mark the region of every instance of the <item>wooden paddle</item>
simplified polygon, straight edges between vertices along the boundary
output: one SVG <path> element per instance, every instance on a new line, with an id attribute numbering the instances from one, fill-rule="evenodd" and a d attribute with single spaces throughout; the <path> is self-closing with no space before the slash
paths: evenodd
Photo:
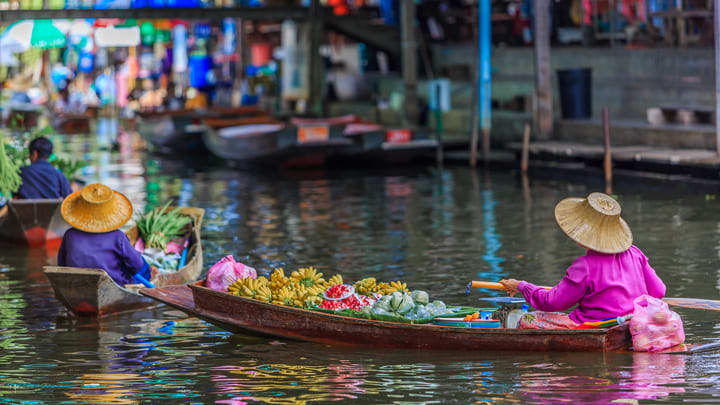
<path id="1" fill-rule="evenodd" d="M 720 311 L 720 301 L 694 298 L 665 298 L 662 300 L 671 306 L 685 308 Z M 496 282 L 478 281 L 472 281 L 467 284 L 466 294 L 470 294 L 470 287 L 500 290 L 505 290 L 505 287 L 501 284 Z M 545 289 L 551 289 L 551 287 L 543 286 L 541 287 Z"/>

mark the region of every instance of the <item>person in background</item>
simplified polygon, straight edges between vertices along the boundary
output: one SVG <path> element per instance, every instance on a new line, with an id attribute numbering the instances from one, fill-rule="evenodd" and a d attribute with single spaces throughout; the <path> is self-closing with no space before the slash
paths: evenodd
<path id="1" fill-rule="evenodd" d="M 658 298 L 663 298 L 667 289 L 640 249 L 634 246 L 632 233 L 627 223 L 620 217 L 621 205 L 609 195 L 595 192 L 584 198 L 567 198 L 558 203 L 555 209 L 555 217 L 561 229 L 580 246 L 587 250 L 586 254 L 577 258 L 567 270 L 563 279 L 554 287 L 548 290 L 525 281 L 509 279 L 499 281 L 511 295 L 520 292 L 528 303 L 539 311 L 526 314 L 519 320 L 518 329 L 572 329 L 585 322 L 600 321 L 623 316 L 633 312 L 635 299 L 645 294 Z M 568 315 L 559 311 L 567 310 L 577 304 L 576 308 Z"/>
<path id="2" fill-rule="evenodd" d="M 140 253 L 134 249 L 125 233 L 119 230 L 132 216 L 133 208 L 127 197 L 102 184 L 91 184 L 67 197 L 61 205 L 61 214 L 64 220 L 73 227 L 64 234 L 57 258 L 59 266 L 103 269 L 119 285 L 138 284 L 134 275 L 138 274 L 149 281 L 157 269 L 151 269 Z"/>
<path id="3" fill-rule="evenodd" d="M 72 192 L 70 184 L 67 178 L 58 170 L 49 163 L 47 159 L 51 156 L 53 149 L 53 144 L 47 138 L 39 137 L 30 142 L 29 147 L 31 165 L 21 168 L 20 176 L 22 180 L 22 184 L 15 195 L 21 199 L 45 199 L 64 198 Z"/>

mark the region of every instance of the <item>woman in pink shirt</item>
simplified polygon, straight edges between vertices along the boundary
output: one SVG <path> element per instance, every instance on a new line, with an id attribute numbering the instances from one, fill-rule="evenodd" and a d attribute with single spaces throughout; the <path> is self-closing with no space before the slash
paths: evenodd
<path id="1" fill-rule="evenodd" d="M 539 311 L 526 314 L 519 322 L 518 328 L 531 329 L 558 328 L 573 328 L 584 322 L 603 320 L 628 314 L 633 311 L 633 300 L 644 293 L 660 299 L 665 295 L 666 287 L 649 264 L 646 256 L 636 247 L 632 245 L 632 233 L 626 222 L 620 217 L 621 209 L 619 203 L 610 196 L 600 193 L 592 193 L 586 198 L 566 198 L 555 207 L 555 217 L 561 229 L 573 240 L 587 251 L 586 255 L 577 258 L 567 270 L 565 276 L 556 286 L 549 290 L 524 281 L 509 279 L 500 281 L 511 295 L 520 292 L 528 303 Z M 557 311 L 566 310 L 577 304 L 576 308 L 568 315 Z"/>

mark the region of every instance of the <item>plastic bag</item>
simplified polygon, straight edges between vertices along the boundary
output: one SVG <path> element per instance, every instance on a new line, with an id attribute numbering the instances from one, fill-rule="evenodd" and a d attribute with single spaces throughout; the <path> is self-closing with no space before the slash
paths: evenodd
<path id="1" fill-rule="evenodd" d="M 667 304 L 661 300 L 647 295 L 642 295 L 634 300 L 634 310 L 632 319 L 630 321 L 630 330 L 633 342 L 633 347 L 635 351 L 646 351 L 651 352 L 663 350 L 683 343 L 685 338 L 682 321 L 680 317 L 677 313 L 670 311 Z"/>
<path id="2" fill-rule="evenodd" d="M 235 261 L 234 257 L 231 255 L 226 256 L 216 263 L 209 269 L 206 281 L 206 286 L 211 289 L 225 292 L 228 290 L 228 286 L 238 279 L 250 278 L 255 279 L 257 278 L 257 273 L 255 269 Z"/>

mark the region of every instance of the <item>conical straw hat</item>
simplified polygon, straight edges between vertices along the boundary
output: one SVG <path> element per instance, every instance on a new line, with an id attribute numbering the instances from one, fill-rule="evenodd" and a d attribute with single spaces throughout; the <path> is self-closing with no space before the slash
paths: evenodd
<path id="1" fill-rule="evenodd" d="M 620 204 L 613 198 L 603 193 L 593 192 L 586 198 L 567 198 L 558 203 L 555 209 L 556 220 L 561 229 L 573 240 L 585 247 L 598 252 L 610 254 L 624 252 L 632 245 L 633 238 L 632 233 L 627 223 L 620 217 L 621 211 Z"/>
<path id="2" fill-rule="evenodd" d="M 64 200 L 61 207 L 61 214 L 67 223 L 80 230 L 92 233 L 103 233 L 118 229 L 131 218 L 133 210 L 130 201 L 123 195 L 102 184 L 91 184 L 86 186 L 81 190 L 73 193 Z"/>

